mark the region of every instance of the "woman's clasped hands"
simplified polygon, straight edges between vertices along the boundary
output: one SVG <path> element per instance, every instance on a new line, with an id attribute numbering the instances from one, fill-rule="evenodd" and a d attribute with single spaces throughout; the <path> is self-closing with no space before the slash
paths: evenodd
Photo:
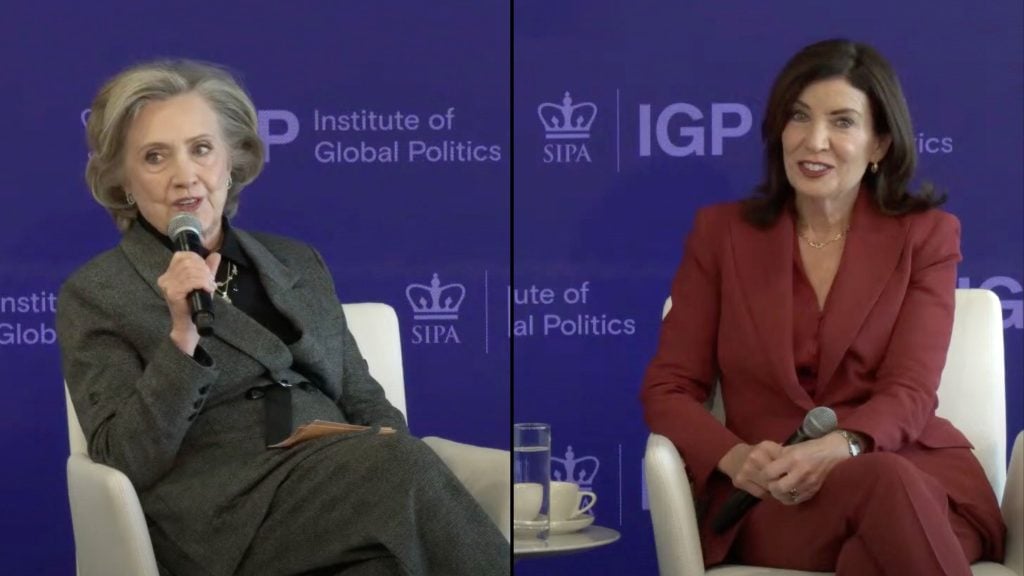
<path id="1" fill-rule="evenodd" d="M 772 441 L 763 441 L 754 445 L 740 443 L 729 450 L 719 463 L 719 469 L 730 477 L 734 486 L 762 499 L 769 495 L 785 505 L 796 505 L 810 500 L 817 494 L 829 473 L 835 465 L 850 456 L 846 439 L 834 432 L 822 437 L 786 447 Z"/>

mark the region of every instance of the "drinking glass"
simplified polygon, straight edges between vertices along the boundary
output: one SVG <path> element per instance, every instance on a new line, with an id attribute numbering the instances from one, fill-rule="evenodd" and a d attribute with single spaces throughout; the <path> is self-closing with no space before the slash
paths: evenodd
<path id="1" fill-rule="evenodd" d="M 514 439 L 513 443 L 514 463 L 514 537 L 518 540 L 531 541 L 547 541 L 550 526 L 549 514 L 550 496 L 550 470 L 551 444 L 550 425 L 542 423 L 516 423 L 514 427 Z"/>

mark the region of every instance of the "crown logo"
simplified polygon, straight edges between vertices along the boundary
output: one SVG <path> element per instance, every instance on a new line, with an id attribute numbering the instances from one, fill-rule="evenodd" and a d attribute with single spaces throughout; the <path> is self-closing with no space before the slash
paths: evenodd
<path id="1" fill-rule="evenodd" d="M 466 294 L 466 290 L 463 284 L 454 283 L 442 286 L 437 273 L 433 273 L 430 285 L 416 284 L 407 285 L 406 292 L 407 299 L 412 307 L 415 320 L 457 320 L 460 306 Z"/>
<path id="2" fill-rule="evenodd" d="M 539 105 L 537 111 L 545 130 L 547 139 L 587 139 L 590 135 L 590 129 L 596 117 L 597 107 L 593 102 L 585 102 L 574 105 L 568 90 L 564 95 L 561 106 L 554 103 L 543 103 Z"/>
<path id="3" fill-rule="evenodd" d="M 564 459 L 552 457 L 552 477 L 556 480 L 574 482 L 582 489 L 588 490 L 592 489 L 593 482 L 599 468 L 599 460 L 593 456 L 587 456 L 576 460 L 572 446 L 568 446 Z"/>

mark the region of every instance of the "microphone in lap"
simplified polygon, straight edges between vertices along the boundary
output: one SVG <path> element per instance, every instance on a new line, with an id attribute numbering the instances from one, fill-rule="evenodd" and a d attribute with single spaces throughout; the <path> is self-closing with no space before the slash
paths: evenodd
<path id="1" fill-rule="evenodd" d="M 824 436 L 837 428 L 838 423 L 836 413 L 831 408 L 819 406 L 808 412 L 801 426 L 785 441 L 784 446 L 788 446 Z M 734 524 L 752 507 L 760 501 L 760 499 L 743 490 L 735 489 L 712 521 L 712 529 L 719 534 L 724 532 Z"/>
<path id="2" fill-rule="evenodd" d="M 167 234 L 174 244 L 176 251 L 196 251 L 194 247 L 201 246 L 202 238 L 202 226 L 198 218 L 191 214 L 185 213 L 179 213 L 170 220 Z M 213 334 L 214 314 L 212 310 L 212 299 L 210 294 L 203 290 L 192 290 L 188 298 L 192 319 L 200 336 L 209 336 Z"/>

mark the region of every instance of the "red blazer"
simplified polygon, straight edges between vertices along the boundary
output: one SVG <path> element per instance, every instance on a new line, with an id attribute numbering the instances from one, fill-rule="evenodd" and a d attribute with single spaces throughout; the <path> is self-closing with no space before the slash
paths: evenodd
<path id="1" fill-rule="evenodd" d="M 736 442 L 784 441 L 800 425 L 807 411 L 820 404 L 835 409 L 841 427 L 858 432 L 868 439 L 868 450 L 898 452 L 941 481 L 956 504 L 976 518 L 991 546 L 988 556 L 1002 558 L 1003 526 L 995 498 L 976 459 L 966 450 L 935 451 L 931 449 L 971 445 L 950 422 L 935 415 L 936 393 L 951 336 L 959 245 L 959 221 L 940 209 L 896 217 L 881 214 L 866 190 L 856 201 L 840 266 L 826 302 L 820 333 L 820 357 L 816 397 L 812 398 L 798 382 L 793 353 L 793 215 L 787 210 L 772 227 L 761 231 L 743 220 L 739 203 L 711 206 L 698 212 L 672 287 L 672 308 L 663 323 L 657 352 L 645 375 L 641 397 L 649 429 L 670 439 L 683 455 L 698 505 L 706 565 L 723 561 L 737 530 L 718 536 L 705 525 L 732 488 L 729 478 L 715 469 L 718 462 Z M 727 425 L 723 426 L 702 406 L 717 378 L 721 382 Z"/>

